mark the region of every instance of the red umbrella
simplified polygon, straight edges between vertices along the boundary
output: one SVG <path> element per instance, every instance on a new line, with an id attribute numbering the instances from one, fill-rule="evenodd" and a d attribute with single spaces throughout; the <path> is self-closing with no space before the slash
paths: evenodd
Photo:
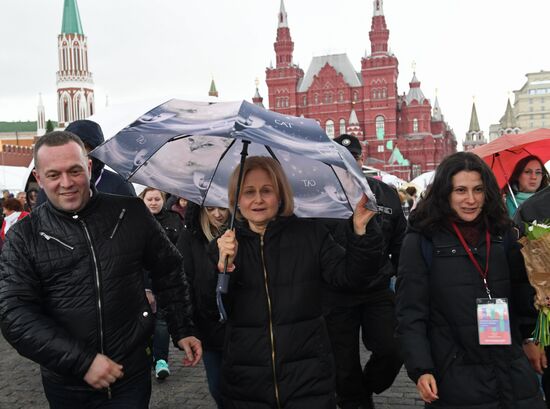
<path id="1" fill-rule="evenodd" d="M 550 129 L 542 128 L 527 133 L 519 134 L 509 134 L 501 136 L 487 144 L 472 150 L 471 152 L 476 154 L 482 158 L 492 169 L 496 177 L 499 187 L 503 188 L 506 184 L 513 171 L 514 168 L 518 161 L 527 156 L 536 155 L 545 163 L 550 160 Z"/>

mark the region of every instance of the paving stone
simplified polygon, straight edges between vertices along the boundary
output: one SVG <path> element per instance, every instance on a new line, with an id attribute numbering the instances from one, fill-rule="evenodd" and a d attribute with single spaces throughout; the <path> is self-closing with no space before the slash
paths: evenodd
<path id="1" fill-rule="evenodd" d="M 181 352 L 171 348 L 170 363 L 171 374 L 164 382 L 157 382 L 153 377 L 150 409 L 216 409 L 216 405 L 210 396 L 202 363 L 194 368 L 183 367 L 181 360 Z M 18 355 L 16 351 L 0 336 L 0 401 L 0 409 L 47 409 L 48 405 L 42 387 L 39 366 L 32 362 Z M 392 387 L 383 393 L 374 397 L 377 409 L 417 409 L 425 404 L 418 397 L 414 384 L 408 379 L 403 369 Z M 365 362 L 368 356 L 367 351 L 362 351 L 362 357 Z"/>

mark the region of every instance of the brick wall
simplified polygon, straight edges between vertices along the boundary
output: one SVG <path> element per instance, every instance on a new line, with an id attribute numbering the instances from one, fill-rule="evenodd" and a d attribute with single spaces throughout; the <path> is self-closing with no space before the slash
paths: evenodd
<path id="1" fill-rule="evenodd" d="M 22 146 L 18 145 L 13 145 L 6 144 L 2 146 L 3 150 L 0 153 L 0 164 L 6 166 L 23 166 L 27 167 L 31 163 L 33 155 L 33 147 Z"/>

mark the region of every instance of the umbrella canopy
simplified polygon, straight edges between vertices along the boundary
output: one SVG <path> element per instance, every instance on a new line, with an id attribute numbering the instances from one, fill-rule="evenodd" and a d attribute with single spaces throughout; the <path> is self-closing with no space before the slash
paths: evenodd
<path id="1" fill-rule="evenodd" d="M 345 218 L 351 215 L 363 192 L 369 197 L 369 207 L 376 211 L 376 202 L 355 161 L 347 149 L 332 142 L 314 120 L 283 115 L 267 110 L 247 102 L 234 102 L 216 103 L 186 101 L 173 99 L 143 114 L 113 137 L 94 150 L 91 155 L 102 161 L 129 181 L 151 186 L 185 198 L 201 205 L 228 207 L 227 189 L 229 176 L 240 162 L 243 141 L 249 142 L 248 155 L 272 156 L 280 162 L 293 188 L 296 214 L 302 217 L 320 217 Z"/>
<path id="2" fill-rule="evenodd" d="M 86 119 L 88 119 L 97 123 L 101 126 L 104 136 L 106 140 L 112 137 L 129 124 L 133 122 L 144 113 L 148 111 L 153 107 L 156 107 L 173 98 L 163 96 L 158 96 L 145 99 L 135 100 L 123 103 L 119 103 L 111 104 L 105 107 L 100 107 L 95 114 Z M 186 95 L 185 98 L 178 98 L 181 99 L 199 101 L 210 103 L 218 102 L 216 97 L 197 97 Z"/>
<path id="3" fill-rule="evenodd" d="M 492 168 L 500 188 L 505 186 L 512 173 L 514 168 L 518 161 L 527 156 L 536 155 L 545 163 L 550 160 L 550 129 L 541 128 L 527 133 L 503 135 L 487 144 L 474 149 L 470 152 L 477 154 Z"/>

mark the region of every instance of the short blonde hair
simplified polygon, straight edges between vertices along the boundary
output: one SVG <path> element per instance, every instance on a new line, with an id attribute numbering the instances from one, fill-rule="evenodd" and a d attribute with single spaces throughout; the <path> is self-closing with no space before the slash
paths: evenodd
<path id="1" fill-rule="evenodd" d="M 278 215 L 283 216 L 289 216 L 293 214 L 294 210 L 293 192 L 289 182 L 281 166 L 278 161 L 270 157 L 258 156 L 251 156 L 245 159 L 243 174 L 243 183 L 249 171 L 260 169 L 264 170 L 269 176 L 274 185 L 275 192 L 280 202 Z M 239 201 L 236 195 L 240 165 L 238 165 L 231 174 L 228 187 L 229 209 L 232 213 L 235 203 Z M 243 218 L 238 209 L 235 217 L 241 221 Z"/>
<path id="2" fill-rule="evenodd" d="M 158 191 L 162 197 L 163 203 L 166 203 L 166 193 L 156 188 L 151 187 L 147 187 L 137 196 L 139 197 L 143 200 L 145 200 L 145 195 L 149 192 L 154 191 Z"/>

